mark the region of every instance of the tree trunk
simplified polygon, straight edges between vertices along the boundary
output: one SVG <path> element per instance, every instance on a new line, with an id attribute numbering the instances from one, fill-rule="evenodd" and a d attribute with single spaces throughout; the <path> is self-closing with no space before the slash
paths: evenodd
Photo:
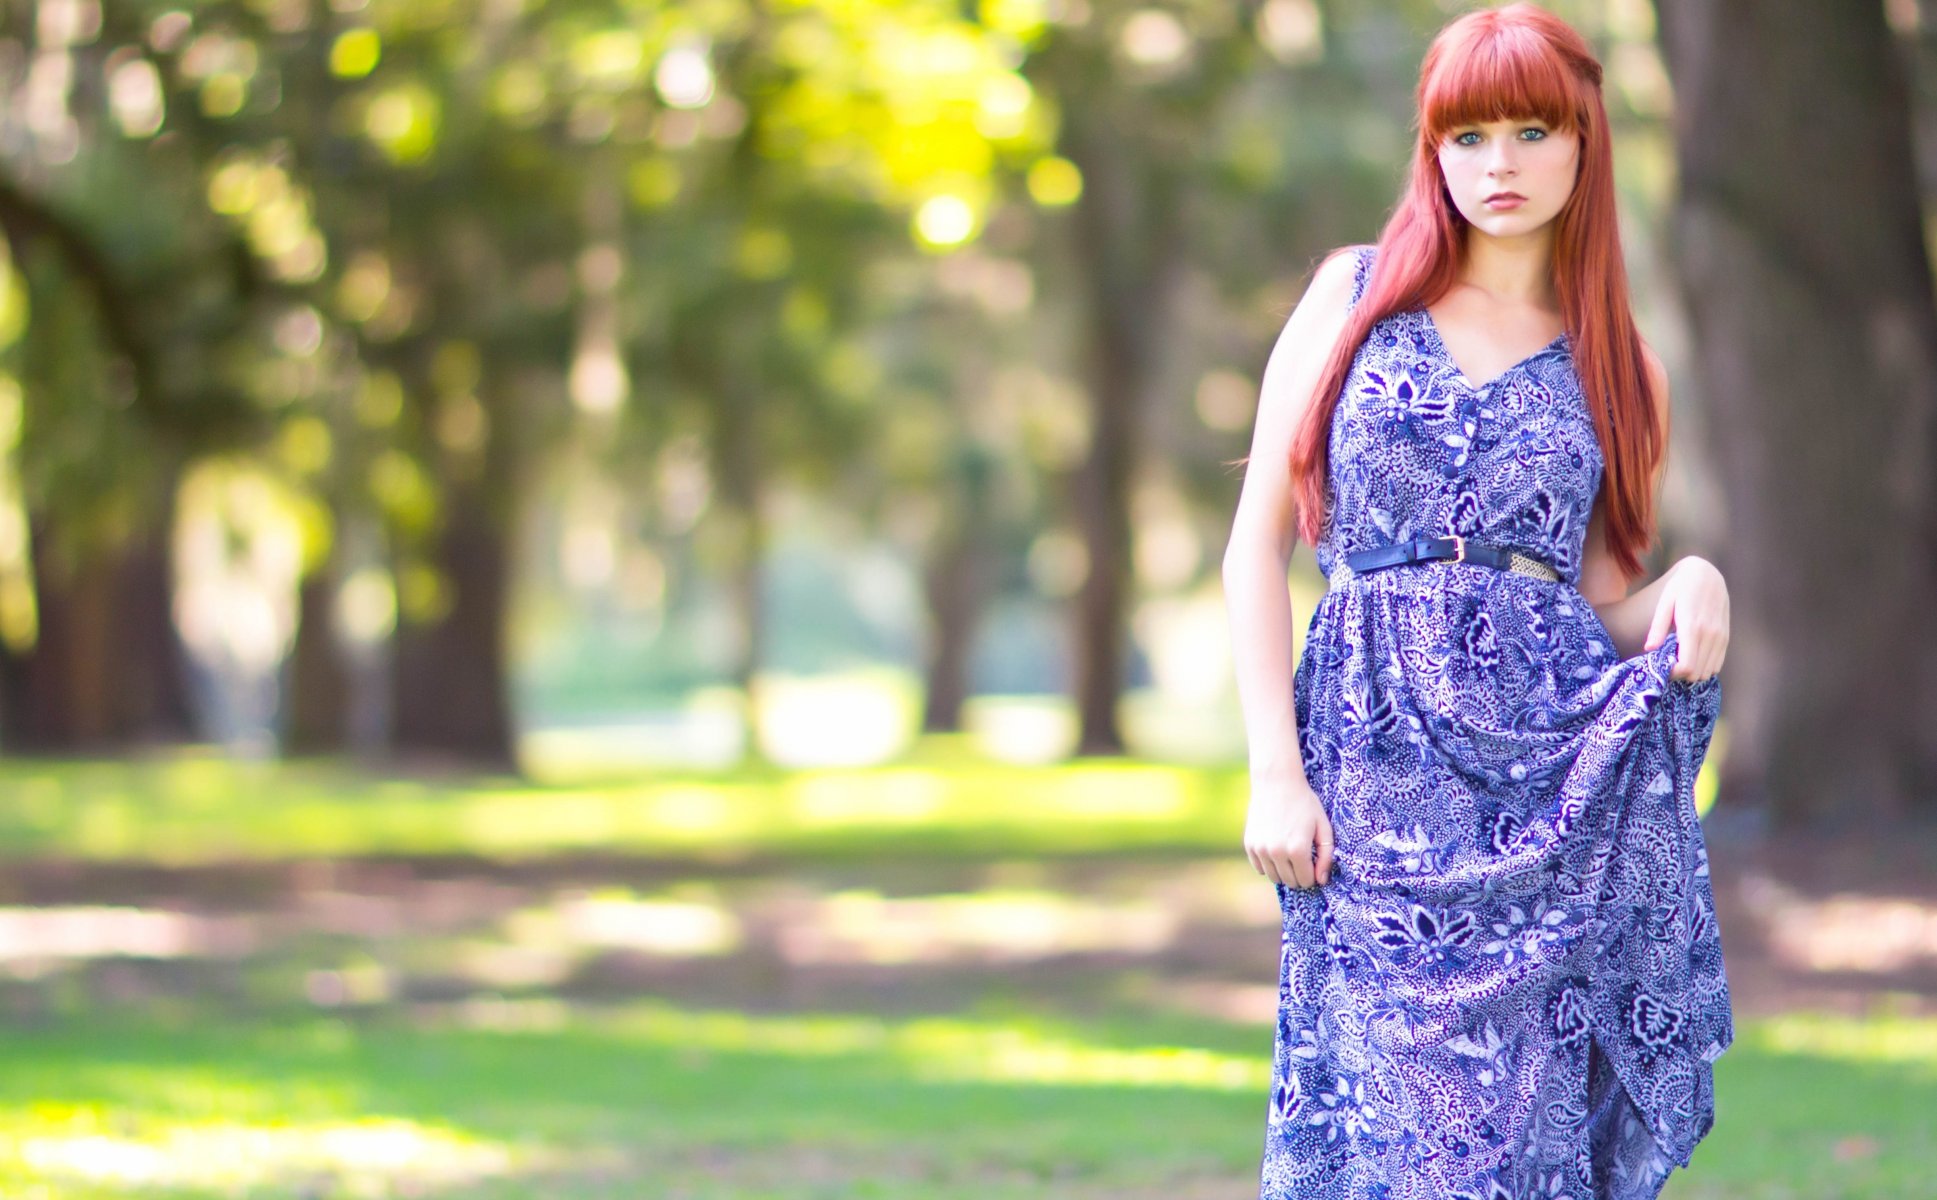
<path id="1" fill-rule="evenodd" d="M 13 661 L 14 686 L 9 688 L 11 706 L 5 717 L 8 749 L 15 754 L 56 754 L 105 748 L 112 731 L 112 706 L 106 684 L 110 647 L 113 574 L 105 562 L 65 553 L 56 518 L 44 512 L 30 515 L 30 551 L 36 607 L 36 637 L 33 646 Z"/>
<path id="2" fill-rule="evenodd" d="M 337 576 L 332 564 L 324 564 L 299 583 L 299 607 L 294 644 L 285 674 L 283 751 L 291 755 L 334 754 L 348 749 L 349 678 L 335 634 L 333 609 Z"/>
<path id="3" fill-rule="evenodd" d="M 1072 614 L 1076 702 L 1079 722 L 1078 755 L 1119 754 L 1125 749 L 1115 709 L 1123 687 L 1128 614 L 1132 596 L 1131 485 L 1140 450 L 1143 400 L 1155 374 L 1164 306 L 1179 262 L 1181 189 L 1168 169 L 1150 162 L 1107 108 L 1066 113 L 1065 151 L 1081 170 L 1085 184 L 1075 217 L 1075 236 L 1088 324 L 1086 366 L 1091 415 L 1089 452 L 1071 479 L 1074 512 L 1087 553 L 1088 565 Z"/>
<path id="4" fill-rule="evenodd" d="M 181 743 L 194 737 L 195 726 L 188 686 L 187 653 L 174 620 L 173 531 L 178 474 L 169 471 L 157 486 L 157 512 L 150 525 L 116 553 L 112 566 L 114 594 L 113 657 L 106 686 L 113 697 L 112 734 L 118 741 L 152 744 Z"/>
<path id="5" fill-rule="evenodd" d="M 762 502 L 758 413 L 755 389 L 729 366 L 723 373 L 713 436 L 715 478 L 719 480 L 722 518 L 729 523 L 732 544 L 729 550 L 731 602 L 742 639 L 728 674 L 741 696 L 745 737 L 742 763 L 749 764 L 765 760 L 759 733 L 760 700 L 757 675 L 765 657 L 763 581 L 768 534 Z"/>
<path id="6" fill-rule="evenodd" d="M 5 711 L 0 716 L 0 734 L 11 752 L 49 754 L 96 753 L 126 749 L 129 745 L 180 742 L 194 736 L 194 722 L 188 692 L 186 654 L 174 622 L 171 541 L 174 476 L 165 481 L 160 515 L 128 543 L 110 550 L 75 549 L 67 545 L 58 519 L 48 512 L 33 513 L 29 520 L 37 625 L 35 644 L 20 654 L 6 653 Z"/>
<path id="7" fill-rule="evenodd" d="M 925 566 L 924 592 L 931 623 L 924 664 L 925 678 L 923 732 L 960 732 L 964 705 L 969 693 L 969 661 L 975 630 L 990 588 L 991 552 L 988 542 L 989 478 L 993 466 L 986 453 L 972 446 L 963 451 L 960 466 L 961 491 L 939 534 L 935 551 Z"/>
<path id="8" fill-rule="evenodd" d="M 924 661 L 924 702 L 921 728 L 924 733 L 950 733 L 962 730 L 964 706 L 968 695 L 968 663 L 970 646 L 981 599 L 975 546 L 958 536 L 940 548 L 927 564 L 924 582 L 930 626 Z"/>
<path id="9" fill-rule="evenodd" d="M 392 748 L 404 759 L 453 761 L 464 766 L 517 771 L 507 693 L 504 646 L 508 568 L 508 540 L 487 503 L 486 488 L 447 484 L 446 524 L 437 538 L 434 559 L 448 589 L 449 608 L 434 619 L 417 624 L 399 617 L 394 655 Z"/>
<path id="10" fill-rule="evenodd" d="M 1822 5 L 1819 0 L 1658 0 L 1661 40 L 1676 91 L 1680 188 L 1672 235 L 1730 530 L 1716 557 L 1730 584 L 1732 629 L 1726 691 L 1729 731 L 1721 803 L 1765 808 L 1783 823 L 1886 821 L 1937 795 L 1937 640 L 1929 636 L 1927 608 L 1937 585 L 1937 320 L 1914 173 L 1905 73 L 1880 3 Z"/>

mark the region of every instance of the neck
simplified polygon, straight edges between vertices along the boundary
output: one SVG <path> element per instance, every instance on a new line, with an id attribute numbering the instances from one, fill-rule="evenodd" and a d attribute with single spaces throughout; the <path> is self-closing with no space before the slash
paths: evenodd
<path id="1" fill-rule="evenodd" d="M 1557 306 L 1558 300 L 1552 276 L 1554 234 L 1552 222 L 1519 237 L 1498 238 L 1469 225 L 1466 230 L 1464 259 L 1459 274 L 1459 281 L 1503 299 L 1550 309 Z"/>

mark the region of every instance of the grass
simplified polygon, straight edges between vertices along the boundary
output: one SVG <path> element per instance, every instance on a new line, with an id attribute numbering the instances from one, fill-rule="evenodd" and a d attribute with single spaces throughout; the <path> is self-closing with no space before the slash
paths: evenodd
<path id="1" fill-rule="evenodd" d="M 1241 766 L 1193 766 L 1125 759 L 1094 759 L 1059 765 L 1009 765 L 968 754 L 960 741 L 937 737 L 906 761 L 874 767 L 664 773 L 608 782 L 545 784 L 500 777 L 383 778 L 334 761 L 246 762 L 201 751 L 148 760 L 0 760 L 0 856 L 187 866 L 200 863 L 384 856 L 459 856 L 516 859 L 587 853 L 701 858 L 719 864 L 768 854 L 857 859 L 910 854 L 945 857 L 1230 851 L 1240 840 L 1248 777 Z M 1713 755 L 1697 782 L 1698 808 L 1705 810 L 1713 795 Z"/>
<path id="2" fill-rule="evenodd" d="M 310 901 L 342 901 L 345 876 L 329 871 L 248 875 L 266 893 L 221 891 L 222 865 L 442 855 L 437 887 L 465 875 L 520 894 L 468 924 L 371 932 L 340 925 L 276 933 L 236 961 L 100 957 L 50 962 L 0 949 L 0 1195 L 35 1200 L 152 1197 L 508 1197 L 826 1200 L 1221 1200 L 1255 1194 L 1271 1034 L 1268 1023 L 1213 1019 L 1111 984 L 1203 967 L 1201 945 L 1173 961 L 1120 949 L 1062 971 L 1053 961 L 948 974 L 914 961 L 873 961 L 829 1002 L 784 1000 L 815 991 L 766 989 L 757 957 L 732 967 L 730 1001 L 555 979 L 446 987 L 472 952 L 557 946 L 562 911 L 587 897 L 650 916 L 670 897 L 727 913 L 755 874 L 724 869 L 735 857 L 762 856 L 765 881 L 795 881 L 787 895 L 1001 899 L 987 865 L 1082 855 L 1073 872 L 1019 876 L 1034 913 L 1144 894 L 1079 891 L 1078 879 L 1147 877 L 1146 851 L 1222 859 L 1235 853 L 1243 774 L 1136 762 L 1010 768 L 937 755 L 896 767 L 543 786 L 500 780 L 375 779 L 333 764 L 247 765 L 193 756 L 147 762 L 0 763 L 0 853 L 22 868 L 53 861 L 65 895 L 111 878 L 116 902 L 159 913 L 208 903 L 254 905 L 267 930 Z M 1803 1013 L 1740 1022 L 1736 1044 L 1717 1065 L 1719 1124 L 1669 1186 L 1668 1200 L 1885 1200 L 1924 1194 L 1937 1149 L 1937 1020 L 1881 1011 L 1868 1020 Z M 318 1001 L 306 981 L 381 960 L 384 986 Z M 559 857 L 558 876 L 490 876 L 482 859 Z M 945 909 L 962 939 L 1019 907 L 1015 895 L 998 915 Z M 621 861 L 606 878 L 574 857 L 592 849 Z M 1218 935 L 1249 946 L 1243 926 Z"/>
<path id="3" fill-rule="evenodd" d="M 648 1001 L 597 1011 L 527 1003 L 473 1004 L 357 1020 L 304 1017 L 279 1021 L 113 1020 L 56 1025 L 13 1040 L 0 1093 L 0 1187 L 11 1197 L 360 1195 L 969 1198 L 973 1197 L 1241 1195 L 1254 1186 L 1269 1031 L 1205 1021 L 1119 1017 L 1075 1024 L 1015 1010 L 889 1020 L 863 1014 L 773 1014 L 694 1010 Z M 1668 1191 L 1675 1199 L 1902 1198 L 1920 1194 L 1937 1141 L 1937 1022 L 1792 1017 L 1751 1026 L 1718 1066 L 1719 1124 Z"/>
<path id="4" fill-rule="evenodd" d="M 211 862 L 336 857 L 444 855 L 515 859 L 584 852 L 662 856 L 701 855 L 717 862 L 771 853 L 860 858 L 911 852 L 944 855 L 1106 853 L 1137 849 L 1226 850 L 1242 835 L 1243 771 L 1106 759 L 1064 766 L 1017 766 L 940 756 L 884 767 L 661 774 L 643 780 L 551 786 L 504 778 L 384 779 L 332 762 L 250 763 L 192 754 L 151 761 L 0 761 L 0 856 L 188 865 Z"/>

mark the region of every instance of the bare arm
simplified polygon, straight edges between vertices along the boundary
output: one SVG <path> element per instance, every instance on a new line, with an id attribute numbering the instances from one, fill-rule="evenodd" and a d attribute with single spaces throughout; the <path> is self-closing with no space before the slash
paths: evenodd
<path id="1" fill-rule="evenodd" d="M 1289 778 L 1303 778 L 1291 700 L 1293 619 L 1286 579 L 1296 539 L 1296 507 L 1288 461 L 1294 434 L 1308 407 L 1320 372 L 1343 327 L 1353 279 L 1354 257 L 1343 252 L 1322 263 L 1276 342 L 1264 372 L 1250 455 L 1222 567 L 1226 604 L 1235 649 L 1236 681 L 1244 714 L 1252 773 Z"/>
<path id="2" fill-rule="evenodd" d="M 1606 626 L 1614 642 L 1613 648 L 1618 657 L 1629 658 L 1641 653 L 1657 606 L 1665 589 L 1678 567 L 1688 560 L 1681 560 L 1638 592 L 1629 593 L 1627 578 L 1615 563 L 1606 547 L 1601 515 L 1598 506 L 1589 526 L 1588 538 L 1590 547 L 1585 553 L 1580 590 Z M 1589 569 L 1594 568 L 1597 552 L 1602 561 L 1596 570 L 1599 582 L 1589 581 Z"/>
<path id="3" fill-rule="evenodd" d="M 1292 697 L 1294 620 L 1286 578 L 1296 539 L 1296 507 L 1288 461 L 1294 434 L 1311 401 L 1318 377 L 1344 326 L 1356 263 L 1351 253 L 1338 253 L 1321 265 L 1277 340 L 1264 371 L 1250 455 L 1221 571 L 1234 648 L 1235 675 L 1246 729 L 1253 790 L 1251 827 L 1269 827 L 1266 836 L 1247 832 L 1247 849 L 1263 874 L 1279 875 L 1277 848 L 1286 808 L 1302 819 L 1311 791 L 1302 766 Z M 1329 877 L 1330 831 L 1321 812 L 1298 828 L 1290 827 L 1292 843 L 1303 829 L 1303 861 L 1294 845 L 1280 882 L 1309 885 L 1313 882 L 1312 835 L 1322 832 L 1316 881 Z"/>

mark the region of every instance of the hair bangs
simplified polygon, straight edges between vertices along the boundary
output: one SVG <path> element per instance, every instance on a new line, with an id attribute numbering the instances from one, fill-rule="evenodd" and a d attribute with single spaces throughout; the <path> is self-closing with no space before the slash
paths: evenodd
<path id="1" fill-rule="evenodd" d="M 1435 145 L 1457 127 L 1489 121 L 1536 118 L 1556 129 L 1578 129 L 1584 102 L 1577 75 L 1549 41 L 1532 30 L 1508 26 L 1474 30 L 1468 45 L 1448 45 L 1421 81 L 1418 108 L 1426 141 Z"/>

